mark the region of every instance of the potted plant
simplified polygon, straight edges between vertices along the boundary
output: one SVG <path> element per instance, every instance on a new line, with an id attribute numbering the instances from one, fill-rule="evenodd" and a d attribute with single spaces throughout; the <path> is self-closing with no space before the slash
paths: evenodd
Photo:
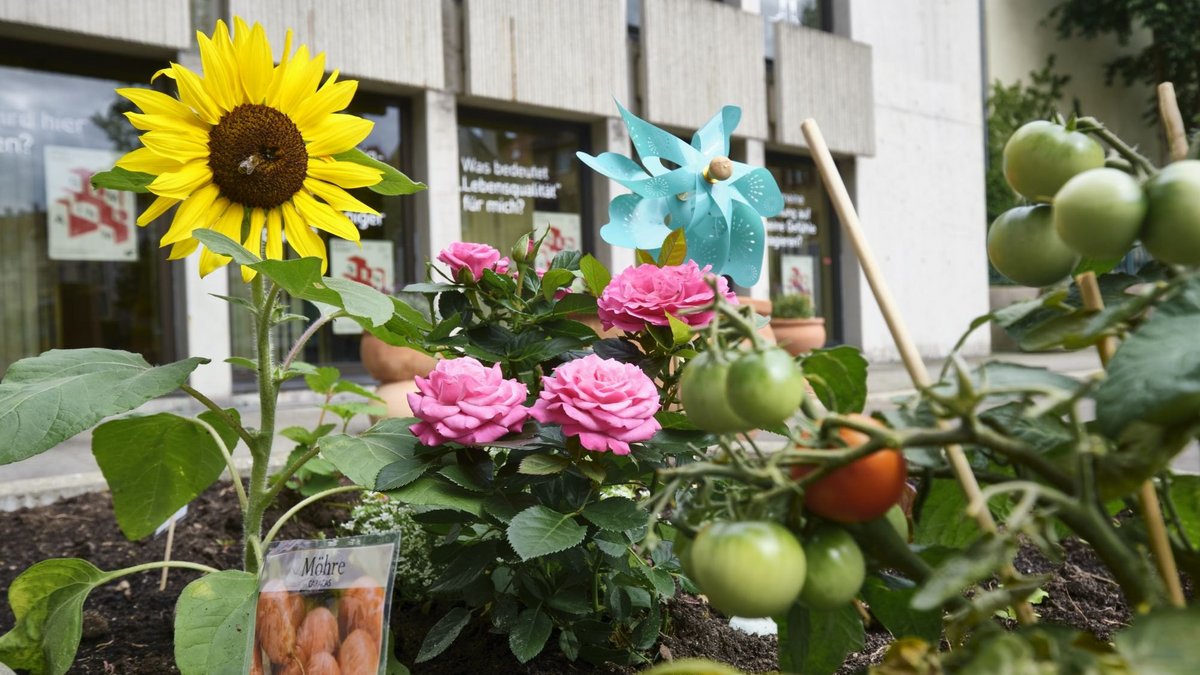
<path id="1" fill-rule="evenodd" d="M 802 293 L 789 293 L 774 298 L 770 324 L 779 345 L 795 356 L 825 345 L 826 331 L 823 317 L 815 317 L 811 295 Z"/>

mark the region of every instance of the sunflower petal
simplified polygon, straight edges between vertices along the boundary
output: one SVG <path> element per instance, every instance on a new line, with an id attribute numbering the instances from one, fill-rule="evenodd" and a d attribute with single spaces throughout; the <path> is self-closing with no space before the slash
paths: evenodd
<path id="1" fill-rule="evenodd" d="M 157 154 L 148 148 L 143 147 L 134 150 L 123 156 L 116 162 L 116 166 L 131 171 L 156 175 L 179 170 L 183 164 L 178 160 Z"/>
<path id="2" fill-rule="evenodd" d="M 210 210 L 214 210 L 219 213 L 228 205 L 226 200 L 217 201 L 219 190 L 215 184 L 211 184 L 199 190 L 183 202 L 177 210 L 170 226 L 160 241 L 160 246 L 178 243 L 191 237 L 193 232 L 197 227 L 204 226 L 211 220 Z M 216 202 L 222 209 L 212 209 Z"/>
<path id="3" fill-rule="evenodd" d="M 304 187 L 338 211 L 346 211 L 378 215 L 377 211 L 348 193 L 340 187 L 309 177 L 304 180 Z"/>
<path id="4" fill-rule="evenodd" d="M 283 74 L 273 100 L 268 95 L 268 104 L 289 115 L 293 114 L 301 102 L 315 92 L 324 71 L 325 53 L 318 53 L 314 58 L 309 58 L 307 45 L 302 44 L 292 59 L 285 65 L 280 66 Z"/>
<path id="5" fill-rule="evenodd" d="M 194 252 L 199 247 L 199 241 L 193 238 L 189 238 L 173 244 L 167 258 L 169 260 L 178 260 L 186 257 Z"/>
<path id="6" fill-rule="evenodd" d="M 265 212 L 258 208 L 250 210 L 249 227 L 246 239 L 242 246 L 257 255 L 261 254 L 263 229 L 266 218 Z M 243 265 L 240 270 L 243 282 L 248 283 L 256 276 L 257 272 L 251 268 Z"/>
<path id="7" fill-rule="evenodd" d="M 370 134 L 374 122 L 347 114 L 333 114 L 328 116 L 312 129 L 312 134 L 305 134 L 308 154 L 312 156 L 332 155 L 354 148 Z"/>
<path id="8" fill-rule="evenodd" d="M 235 240 L 240 239 L 240 230 L 244 214 L 244 207 L 236 203 L 230 203 L 228 207 L 211 229 Z M 200 262 L 200 277 L 206 276 L 213 271 L 229 263 L 231 259 L 230 257 L 214 253 L 206 247 L 201 253 Z"/>
<path id="9" fill-rule="evenodd" d="M 137 219 L 138 226 L 145 226 L 164 213 L 182 200 L 172 198 L 159 196 Z"/>
<path id="10" fill-rule="evenodd" d="M 210 124 L 217 124 L 221 117 L 221 110 L 219 106 L 207 92 L 203 82 L 194 72 L 178 64 L 172 64 L 172 69 L 179 91 L 181 101 L 192 109 L 201 119 Z"/>
<path id="11" fill-rule="evenodd" d="M 231 77 L 231 71 L 236 71 L 236 67 L 227 66 L 223 57 L 213 39 L 201 32 L 197 31 L 196 38 L 200 51 L 203 74 L 203 85 L 217 107 L 224 112 L 228 112 L 234 108 L 240 95 L 240 82 L 235 82 Z M 218 31 L 225 26 L 223 21 L 218 21 Z M 235 87 L 239 88 L 235 96 Z"/>
<path id="12" fill-rule="evenodd" d="M 274 69 L 270 45 L 262 25 L 256 22 L 252 28 L 248 28 L 244 20 L 239 17 L 235 17 L 234 49 L 237 55 L 237 61 L 241 69 L 242 84 L 248 102 L 254 104 L 261 103 L 266 95 Z"/>
<path id="13" fill-rule="evenodd" d="M 159 130 L 146 132 L 140 138 L 144 146 L 156 154 L 161 156 L 175 159 L 182 162 L 189 162 L 193 160 L 207 159 L 209 151 L 206 139 L 190 133 L 179 133 L 172 131 Z"/>
<path id="14" fill-rule="evenodd" d="M 160 196 L 172 197 L 178 199 L 185 199 L 201 188 L 208 184 L 212 184 L 212 172 L 205 160 L 194 160 L 185 164 L 177 171 L 161 174 L 150 183 L 148 187 L 149 191 Z"/>
<path id="15" fill-rule="evenodd" d="M 282 260 L 283 256 L 282 231 L 282 216 L 281 209 L 275 208 L 267 212 L 266 223 L 266 235 L 265 254 L 267 259 Z"/>
<path id="16" fill-rule="evenodd" d="M 162 130 L 188 134 L 195 134 L 207 140 L 207 132 L 211 128 L 188 111 L 186 116 L 180 116 L 164 114 L 148 114 L 129 112 L 123 114 L 136 129 L 145 131 Z"/>
<path id="17" fill-rule="evenodd" d="M 327 268 L 327 261 L 325 245 L 320 236 L 310 229 L 291 202 L 285 202 L 281 206 L 284 224 L 284 229 L 289 246 L 302 257 L 316 257 L 321 259 L 322 263 L 321 272 L 325 272 Z"/>
<path id="18" fill-rule="evenodd" d="M 316 201 L 308 192 L 300 191 L 293 196 L 292 200 L 302 217 L 312 226 L 348 241 L 359 241 L 360 233 L 358 229 L 345 215 L 326 204 Z"/>
<path id="19" fill-rule="evenodd" d="M 378 169 L 353 162 L 310 158 L 308 162 L 307 175 L 345 188 L 354 188 L 367 187 L 378 184 L 382 177 L 382 172 Z"/>
<path id="20" fill-rule="evenodd" d="M 199 122 L 195 115 L 187 106 L 177 99 L 159 91 L 141 88 L 131 87 L 115 89 L 116 93 L 132 102 L 144 113 L 151 115 L 165 115 L 180 118 L 192 118 Z"/>
<path id="21" fill-rule="evenodd" d="M 300 103 L 293 118 L 294 123 L 303 133 L 315 126 L 328 115 L 346 108 L 350 103 L 357 90 L 358 82 L 354 80 L 336 81 L 338 72 L 334 71 L 324 85 L 317 92 Z"/>

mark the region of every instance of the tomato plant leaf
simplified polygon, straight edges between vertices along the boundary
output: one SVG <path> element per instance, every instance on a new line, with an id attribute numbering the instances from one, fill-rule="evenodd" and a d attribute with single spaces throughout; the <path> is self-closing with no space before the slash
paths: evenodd
<path id="1" fill-rule="evenodd" d="M 194 357 L 158 367 L 149 365 L 141 355 L 123 351 L 95 348 L 66 350 L 50 350 L 38 356 L 19 360 L 10 366 L 0 386 L 0 464 L 8 464 L 40 453 L 114 415 L 128 412 L 149 401 L 177 390 L 200 364 L 208 363 L 209 359 Z"/>
<path id="2" fill-rule="evenodd" d="M 422 642 L 415 663 L 422 663 L 436 657 L 448 648 L 458 636 L 469 621 L 471 617 L 470 611 L 462 607 L 455 607 L 435 623 Z"/>
<path id="3" fill-rule="evenodd" d="M 1160 304 L 1152 316 L 1119 346 L 1108 365 L 1108 377 L 1095 392 L 1097 429 L 1114 440 L 1126 426 L 1136 420 L 1167 426 L 1185 423 L 1200 417 L 1200 350 L 1195 349 L 1195 336 L 1200 333 L 1200 281 L 1193 281 L 1179 293 Z"/>
<path id="4" fill-rule="evenodd" d="M 0 662 L 10 667 L 51 675 L 62 675 L 72 666 L 82 633 L 82 606 L 90 591 L 113 578 L 112 573 L 105 573 L 86 561 L 78 559 L 52 559 L 35 563 L 13 580 L 8 589 L 8 601 L 15 618 L 15 624 L 9 632 L 0 637 Z"/>
<path id="5" fill-rule="evenodd" d="M 917 611 L 911 608 L 911 601 L 916 591 L 915 587 L 909 582 L 893 578 L 893 583 L 889 584 L 879 577 L 872 576 L 868 578 L 861 591 L 863 598 L 869 605 L 872 613 L 896 639 L 907 637 L 916 637 L 936 645 L 941 637 L 943 620 L 941 611 Z"/>
<path id="6" fill-rule="evenodd" d="M 194 420 L 169 413 L 130 417 L 109 421 L 96 428 L 92 441 L 92 452 L 111 490 L 114 510 L 118 524 L 127 538 L 134 541 L 152 534 L 159 525 L 215 482 L 226 467 L 222 451 L 210 433 Z"/>
<path id="7" fill-rule="evenodd" d="M 1130 671 L 1145 675 L 1173 675 L 1179 673 L 1193 672 L 1200 657 L 1200 641 L 1196 641 L 1196 628 L 1200 623 L 1200 608 L 1192 607 L 1187 609 L 1166 609 L 1136 618 L 1131 627 L 1116 635 L 1114 641 L 1116 649 L 1125 659 Z"/>
<path id="8" fill-rule="evenodd" d="M 865 633 L 862 622 L 853 606 L 849 603 L 835 610 L 823 611 L 810 609 L 796 602 L 785 616 L 776 619 L 779 629 L 779 658 L 781 671 L 823 675 L 835 673 L 840 667 L 849 653 L 863 648 Z"/>
<path id="9" fill-rule="evenodd" d="M 572 548 L 582 542 L 588 529 L 576 522 L 573 516 L 561 513 L 540 504 L 528 508 L 516 515 L 509 524 L 507 531 L 508 540 L 523 561 Z"/>
<path id="10" fill-rule="evenodd" d="M 258 582 L 255 575 L 239 570 L 227 570 L 206 575 L 187 585 L 176 603 L 174 638 L 176 663 L 183 675 L 240 675 L 248 670 L 245 663 L 247 636 L 253 625 L 252 613 L 255 607 Z"/>
<path id="11" fill-rule="evenodd" d="M 1179 474 L 1170 476 L 1170 487 L 1169 494 L 1178 515 L 1183 534 L 1193 548 L 1200 548 L 1200 476 Z"/>
<path id="12" fill-rule="evenodd" d="M 974 542 L 966 551 L 948 558 L 934 568 L 929 577 L 918 589 L 911 602 L 911 607 L 918 610 L 934 610 L 950 598 L 961 594 L 962 590 L 993 575 L 999 567 L 1012 558 L 1016 547 L 1011 540 L 990 535 Z"/>
<path id="13" fill-rule="evenodd" d="M 549 615 L 537 609 L 525 609 L 518 617 L 509 634 L 509 643 L 511 651 L 520 663 L 526 663 L 538 655 L 544 647 L 553 629 L 553 623 Z"/>
<path id="14" fill-rule="evenodd" d="M 815 349 L 799 363 L 806 376 L 812 376 L 810 381 L 816 394 L 824 406 L 829 410 L 840 413 L 862 412 L 865 405 L 867 394 L 867 373 L 868 363 L 859 350 L 852 347 L 843 345 L 827 349 Z"/>

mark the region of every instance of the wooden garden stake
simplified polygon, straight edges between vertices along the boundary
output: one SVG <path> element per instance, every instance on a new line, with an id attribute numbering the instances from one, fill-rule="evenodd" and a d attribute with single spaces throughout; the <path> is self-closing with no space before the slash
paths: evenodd
<path id="1" fill-rule="evenodd" d="M 173 515 L 167 527 L 167 536 L 165 546 L 164 562 L 169 562 L 171 558 L 176 519 Z M 169 567 L 164 567 L 162 570 L 159 587 L 159 591 L 165 591 L 168 579 Z"/>
<path id="2" fill-rule="evenodd" d="M 852 246 L 910 377 L 917 388 L 922 389 L 932 384 L 929 374 L 901 317 L 861 226 L 848 192 L 815 120 L 806 118 L 801 127 L 821 177 Z M 945 448 L 947 458 L 962 489 L 969 502 L 979 502 L 981 491 L 961 446 L 951 445 Z M 986 507 L 978 510 L 976 520 L 980 529 L 986 533 L 996 533 L 997 525 Z M 1030 603 L 1022 601 L 1015 606 L 1017 617 L 1021 624 L 1031 624 L 1037 622 Z M 1016 578 L 1016 570 L 1008 563 L 1000 572 L 1005 581 Z"/>
<path id="3" fill-rule="evenodd" d="M 1163 82 L 1158 85 L 1157 90 L 1160 118 L 1167 137 L 1169 153 L 1172 161 L 1178 161 L 1186 158 L 1188 150 L 1188 142 L 1182 116 L 1178 106 L 1173 83 L 1169 82 Z"/>

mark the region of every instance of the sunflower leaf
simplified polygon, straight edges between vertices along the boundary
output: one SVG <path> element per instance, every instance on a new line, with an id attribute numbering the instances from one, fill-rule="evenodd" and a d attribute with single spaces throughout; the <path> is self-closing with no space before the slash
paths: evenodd
<path id="1" fill-rule="evenodd" d="M 142 193 L 149 193 L 148 185 L 157 177 L 151 174 L 130 171 L 123 168 L 114 166 L 111 170 L 96 173 L 92 175 L 91 181 L 92 187 Z"/>
<path id="2" fill-rule="evenodd" d="M 229 237 L 214 230 L 206 228 L 196 228 L 192 236 L 203 244 L 206 248 L 214 253 L 231 257 L 236 264 L 243 265 L 252 265 L 261 261 L 260 258 Z"/>
<path id="3" fill-rule="evenodd" d="M 412 194 L 428 188 L 426 184 L 414 181 L 394 167 L 371 157 L 357 148 L 332 156 L 337 160 L 350 162 L 374 168 L 383 172 L 381 182 L 368 187 L 374 192 L 387 196 Z"/>

